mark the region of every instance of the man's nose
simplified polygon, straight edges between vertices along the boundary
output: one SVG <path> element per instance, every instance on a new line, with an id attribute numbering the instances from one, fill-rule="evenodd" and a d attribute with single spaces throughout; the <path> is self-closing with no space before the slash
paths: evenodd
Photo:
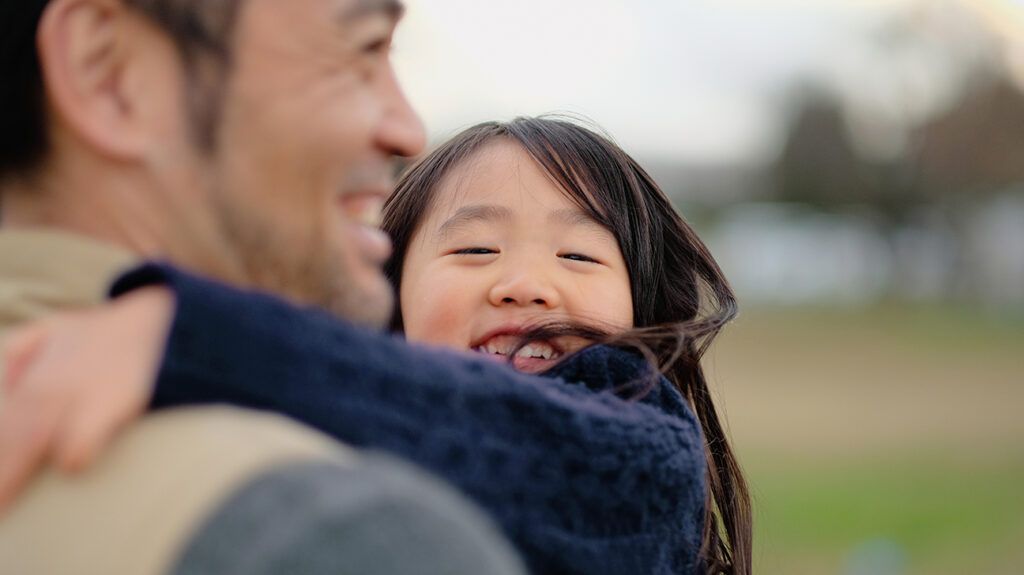
<path id="1" fill-rule="evenodd" d="M 489 302 L 495 306 L 536 307 L 546 309 L 552 309 L 561 306 L 561 299 L 558 291 L 552 283 L 538 276 L 524 273 L 518 273 L 513 275 L 501 278 L 491 289 L 488 295 Z"/>
<path id="2" fill-rule="evenodd" d="M 424 124 L 419 116 L 412 107 L 392 70 L 386 79 L 387 107 L 377 131 L 378 146 L 385 150 L 388 154 L 405 157 L 415 156 L 423 151 L 426 145 L 426 134 Z"/>

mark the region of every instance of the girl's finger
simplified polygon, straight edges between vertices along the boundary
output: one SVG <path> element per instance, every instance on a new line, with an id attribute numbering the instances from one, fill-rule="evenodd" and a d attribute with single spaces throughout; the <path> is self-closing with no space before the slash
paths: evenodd
<path id="1" fill-rule="evenodd" d="M 3 342 L 3 359 L 4 371 L 2 375 L 3 388 L 6 393 L 12 393 L 19 383 L 26 370 L 44 347 L 50 333 L 52 322 L 37 322 L 11 333 Z"/>
<path id="2" fill-rule="evenodd" d="M 54 462 L 59 469 L 68 473 L 76 473 L 86 470 L 100 455 L 124 426 L 141 414 L 141 409 L 133 407 L 128 401 L 90 395 L 89 400 L 76 405 L 56 439 L 55 444 Z"/>
<path id="3" fill-rule="evenodd" d="M 33 394 L 16 393 L 4 399 L 4 404 L 0 412 L 0 511 L 4 510 L 17 495 L 34 473 L 46 459 L 51 449 L 57 426 L 63 414 L 63 404 Z"/>

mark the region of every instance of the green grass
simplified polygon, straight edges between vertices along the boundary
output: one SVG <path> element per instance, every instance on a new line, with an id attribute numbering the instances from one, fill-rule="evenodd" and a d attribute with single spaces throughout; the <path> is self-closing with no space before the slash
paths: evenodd
<path id="1" fill-rule="evenodd" d="M 1024 573 L 1024 412 L 1024 321 L 966 308 L 887 306 L 866 310 L 792 309 L 747 310 L 708 355 L 709 374 L 750 481 L 755 501 L 755 567 L 758 574 L 843 574 L 856 550 L 879 540 L 906 560 L 902 575 Z"/>
<path id="2" fill-rule="evenodd" d="M 1022 557 L 1014 558 L 1024 536 L 1024 460 L 969 466 L 932 460 L 853 461 L 836 464 L 795 461 L 748 465 L 755 501 L 758 571 L 768 573 L 797 572 L 803 564 L 820 572 L 841 573 L 844 562 L 857 547 L 874 540 L 890 541 L 906 553 L 909 573 L 984 573 L 1008 567 Z M 1024 573 L 1024 563 L 1015 563 L 1016 570 Z"/>

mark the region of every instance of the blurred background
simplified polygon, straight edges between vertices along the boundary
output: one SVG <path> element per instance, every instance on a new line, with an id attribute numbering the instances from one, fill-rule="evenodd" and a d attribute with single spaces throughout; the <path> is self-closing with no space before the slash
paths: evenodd
<path id="1" fill-rule="evenodd" d="M 568 113 L 595 122 L 650 170 L 707 241 L 741 296 L 742 313 L 707 357 L 713 385 L 751 482 L 756 510 L 756 572 L 858 575 L 1024 573 L 1024 362 L 1024 0 L 516 0 L 412 0 L 394 52 L 400 76 L 436 143 L 478 121 L 552 112 Z"/>

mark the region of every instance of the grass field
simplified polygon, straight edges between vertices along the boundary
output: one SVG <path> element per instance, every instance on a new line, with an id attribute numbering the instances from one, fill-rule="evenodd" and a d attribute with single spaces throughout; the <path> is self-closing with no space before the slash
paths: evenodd
<path id="1" fill-rule="evenodd" d="M 815 574 L 951 574 L 1024 573 L 1024 417 L 1019 413 L 1024 407 L 1024 322 L 1005 320 L 963 310 L 915 309 L 893 306 L 862 312 L 819 310 L 754 310 L 739 317 L 708 356 L 709 371 L 754 492 L 756 520 L 755 563 L 758 573 Z"/>

